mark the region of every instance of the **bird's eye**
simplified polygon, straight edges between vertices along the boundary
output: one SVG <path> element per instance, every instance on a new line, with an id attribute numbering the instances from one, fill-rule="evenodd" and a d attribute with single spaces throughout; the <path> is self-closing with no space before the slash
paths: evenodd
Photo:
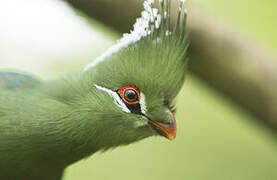
<path id="1" fill-rule="evenodd" d="M 124 97 L 127 101 L 132 102 L 136 101 L 137 99 L 137 95 L 135 91 L 130 89 L 128 90 L 126 90 L 124 94 Z"/>
<path id="2" fill-rule="evenodd" d="M 123 101 L 128 104 L 135 104 L 139 103 L 140 96 L 139 91 L 135 86 L 127 86 L 123 87 L 116 92 L 120 95 L 120 96 Z"/>

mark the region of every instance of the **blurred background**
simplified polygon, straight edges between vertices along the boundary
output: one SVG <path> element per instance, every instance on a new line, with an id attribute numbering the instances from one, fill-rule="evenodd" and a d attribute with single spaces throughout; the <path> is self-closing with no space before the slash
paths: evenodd
<path id="1" fill-rule="evenodd" d="M 114 179 L 151 180 L 155 179 L 164 180 L 172 179 L 181 180 L 277 180 L 277 143 L 276 139 L 277 117 L 277 38 L 275 34 L 277 30 L 277 1 L 271 0 L 234 0 L 230 1 L 222 0 L 191 0 L 187 2 L 188 10 L 188 26 L 191 42 L 190 53 L 190 66 L 186 82 L 178 98 L 177 105 L 177 114 L 178 132 L 176 141 L 170 142 L 163 138 L 150 138 L 135 144 L 103 153 L 99 153 L 73 165 L 66 170 L 64 180 L 85 180 L 96 179 L 107 180 Z M 120 38 L 123 32 L 128 32 L 132 24 L 142 8 L 140 0 L 69 0 L 65 1 L 55 0 L 0 0 L 0 69 L 30 72 L 45 80 L 61 77 L 71 73 L 77 72 Z"/>

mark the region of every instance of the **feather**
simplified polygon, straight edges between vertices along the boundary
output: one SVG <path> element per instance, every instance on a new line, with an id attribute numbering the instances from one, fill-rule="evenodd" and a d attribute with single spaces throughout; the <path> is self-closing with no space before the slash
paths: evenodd
<path id="1" fill-rule="evenodd" d="M 128 48 L 130 45 L 138 43 L 144 39 L 149 38 L 154 41 L 158 42 L 165 39 L 170 38 L 170 36 L 173 36 L 184 44 L 185 36 L 186 32 L 185 28 L 187 12 L 186 8 L 183 7 L 185 0 L 180 0 L 180 3 L 178 11 L 178 16 L 175 25 L 171 23 L 170 19 L 172 18 L 170 13 L 171 1 L 169 0 L 159 0 L 159 8 L 153 8 L 154 0 L 146 0 L 143 4 L 144 9 L 141 13 L 141 17 L 138 18 L 133 26 L 133 30 L 130 31 L 130 33 L 123 34 L 123 36 L 115 45 L 111 47 L 100 56 L 98 57 L 92 62 L 85 67 L 84 71 L 89 70 L 108 58 L 109 57 L 123 49 Z"/>

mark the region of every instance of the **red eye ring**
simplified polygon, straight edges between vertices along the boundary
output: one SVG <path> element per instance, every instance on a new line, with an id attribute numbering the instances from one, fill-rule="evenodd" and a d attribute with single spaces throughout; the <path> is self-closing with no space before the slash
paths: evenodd
<path id="1" fill-rule="evenodd" d="M 125 86 L 118 90 L 117 92 L 120 96 L 123 101 L 128 104 L 138 104 L 140 99 L 140 94 L 138 88 L 134 87 L 136 86 L 128 85 L 130 86 Z M 132 98 L 128 99 L 128 97 L 129 96 Z M 128 94 L 125 93 L 130 93 Z"/>

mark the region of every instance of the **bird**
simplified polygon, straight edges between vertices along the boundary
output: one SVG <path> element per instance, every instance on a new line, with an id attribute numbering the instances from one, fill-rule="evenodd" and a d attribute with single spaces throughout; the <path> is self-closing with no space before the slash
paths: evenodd
<path id="1" fill-rule="evenodd" d="M 89 64 L 84 69 L 77 73 L 53 80 L 45 81 L 41 80 L 34 75 L 17 71 L 0 70 L 0 180 L 60 180 L 66 167 L 99 151 L 104 151 L 133 143 L 152 136 L 160 136 L 172 140 L 176 137 L 177 128 L 175 116 L 175 107 L 176 97 L 184 84 L 188 63 L 187 51 L 189 44 L 186 28 L 187 12 L 183 0 L 174 0 L 179 3 L 179 8 L 172 10 L 170 0 L 147 0 L 143 2 L 144 9 L 136 21 L 132 30 L 124 35 L 118 42 Z"/>

